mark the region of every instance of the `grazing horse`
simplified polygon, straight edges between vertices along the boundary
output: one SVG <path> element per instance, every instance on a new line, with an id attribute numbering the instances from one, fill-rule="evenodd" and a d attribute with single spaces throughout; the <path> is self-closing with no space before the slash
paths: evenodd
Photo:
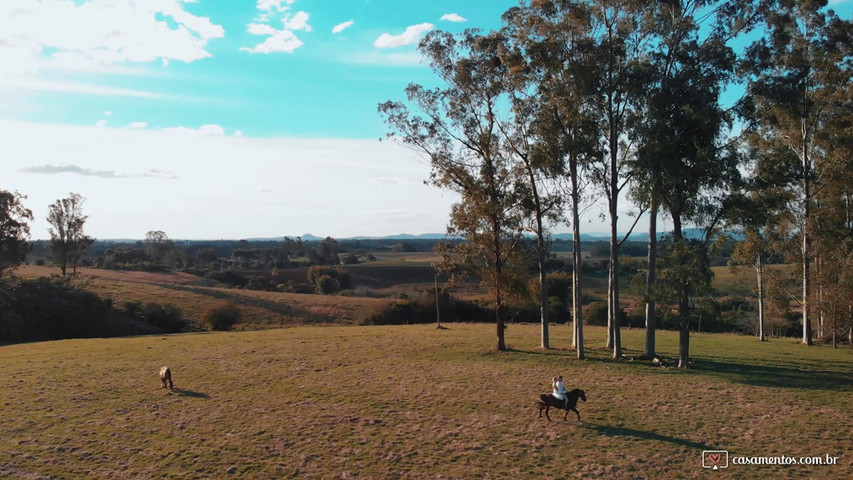
<path id="1" fill-rule="evenodd" d="M 568 407 L 563 401 L 556 398 L 551 394 L 541 394 L 538 402 L 539 412 L 539 418 L 541 418 L 543 409 L 549 421 L 551 420 L 549 414 L 550 408 L 565 409 L 566 413 L 564 417 L 564 421 L 567 420 L 568 411 L 575 411 L 580 422 L 580 416 L 576 407 L 579 398 L 585 402 L 587 401 L 584 390 L 575 389 L 567 393 L 568 401 Z"/>
<path id="2" fill-rule="evenodd" d="M 162 384 L 162 388 L 167 388 L 167 383 L 169 390 L 173 390 L 173 385 L 171 373 L 170 368 L 164 365 L 160 370 L 160 377 Z"/>

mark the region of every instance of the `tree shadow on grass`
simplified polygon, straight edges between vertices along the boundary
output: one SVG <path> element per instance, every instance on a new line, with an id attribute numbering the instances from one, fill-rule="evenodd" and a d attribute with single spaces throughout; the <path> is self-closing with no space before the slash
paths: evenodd
<path id="1" fill-rule="evenodd" d="M 719 376 L 735 382 L 756 386 L 813 390 L 840 391 L 853 391 L 853 371 L 830 370 L 809 368 L 813 365 L 806 364 L 794 366 L 781 364 L 775 365 L 761 365 L 738 363 L 719 357 L 702 357 L 695 359 L 696 372 Z"/>
<path id="2" fill-rule="evenodd" d="M 185 389 L 175 388 L 171 391 L 182 397 L 202 398 L 207 399 L 211 397 L 207 394 Z"/>
<path id="3" fill-rule="evenodd" d="M 700 450 L 716 450 L 705 443 L 696 442 L 684 439 L 667 436 L 652 432 L 637 430 L 629 428 L 606 425 L 601 425 L 593 423 L 584 423 L 582 427 L 592 430 L 609 437 L 633 437 L 646 440 L 650 440 L 669 443 Z"/>

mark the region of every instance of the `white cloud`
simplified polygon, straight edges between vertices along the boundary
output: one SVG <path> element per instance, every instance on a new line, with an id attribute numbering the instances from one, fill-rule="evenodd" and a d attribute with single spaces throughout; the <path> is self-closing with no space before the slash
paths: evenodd
<path id="1" fill-rule="evenodd" d="M 177 179 L 177 176 L 169 172 L 153 169 L 147 171 L 142 173 L 120 172 L 113 170 L 96 170 L 89 168 L 76 165 L 63 163 L 58 165 L 47 164 L 31 167 L 20 168 L 20 172 L 38 174 L 51 175 L 67 173 L 90 177 L 95 177 L 111 179 L 126 178 L 148 178 Z"/>
<path id="2" fill-rule="evenodd" d="M 268 22 L 272 11 L 287 12 L 292 1 L 287 1 L 287 5 L 283 6 L 281 1 L 267 0 L 259 0 L 258 8 L 268 13 L 261 14 L 254 22 L 247 25 L 247 32 L 256 35 L 269 36 L 265 41 L 253 47 L 243 47 L 239 50 L 254 53 L 262 53 L 267 54 L 275 52 L 293 53 L 298 48 L 304 44 L 296 35 L 295 31 L 311 32 L 312 27 L 308 24 L 309 16 L 308 12 L 300 11 L 294 14 L 282 13 L 281 18 L 283 28 L 279 30 L 266 23 L 256 23 L 260 22 Z"/>
<path id="3" fill-rule="evenodd" d="M 128 128 L 137 129 L 143 129 L 147 128 L 147 124 L 146 122 L 142 122 L 136 121 L 138 122 L 132 122 L 126 126 L 128 126 Z"/>
<path id="4" fill-rule="evenodd" d="M 0 75 L 0 90 L 47 91 L 69 93 L 79 93 L 91 95 L 157 98 L 162 95 L 152 92 L 119 88 L 97 85 L 55 80 L 42 80 L 37 78 L 33 78 L 13 75 L 7 76 Z"/>
<path id="5" fill-rule="evenodd" d="M 164 128 L 163 131 L 168 133 L 185 135 L 200 136 L 205 136 L 220 137 L 225 136 L 225 131 L 222 126 L 215 124 L 206 124 L 196 129 L 184 126 Z M 234 132 L 234 136 L 242 136 L 242 132 L 238 130 Z"/>
<path id="6" fill-rule="evenodd" d="M 249 30 L 250 33 L 261 35 L 270 35 L 265 41 L 251 48 L 244 47 L 239 50 L 254 53 L 262 53 L 267 54 L 275 52 L 279 52 L 292 53 L 304 43 L 290 30 L 275 30 L 265 25 L 257 25 L 257 27 L 267 27 L 272 30 L 272 33 L 258 33 L 255 31 Z"/>
<path id="7" fill-rule="evenodd" d="M 206 49 L 209 40 L 224 37 L 224 29 L 207 18 L 193 15 L 183 10 L 182 0 L 92 0 L 81 3 L 59 0 L 36 2 L 20 0 L 2 0 L 0 7 L 0 73 L 32 74 L 43 69 L 57 66 L 68 69 L 119 64 L 125 62 L 145 63 L 157 60 L 175 60 L 190 62 L 212 56 Z"/>
<path id="8" fill-rule="evenodd" d="M 256 5 L 258 10 L 269 12 L 274 10 L 277 11 L 282 11 L 288 8 L 288 6 L 293 4 L 295 0 L 258 0 Z"/>
<path id="9" fill-rule="evenodd" d="M 467 19 L 455 13 L 449 13 L 451 14 L 446 14 L 441 17 L 440 20 L 442 21 L 459 22 L 463 22 L 467 21 Z"/>
<path id="10" fill-rule="evenodd" d="M 287 30 L 298 31 L 303 30 L 307 32 L 311 32 L 311 28 L 308 24 L 309 14 L 301 10 L 291 17 L 285 17 L 283 20 L 284 24 L 284 28 Z"/>
<path id="11" fill-rule="evenodd" d="M 95 125 L 97 127 L 102 127 L 106 126 L 107 122 L 106 120 L 100 119 L 102 120 L 97 121 Z"/>
<path id="12" fill-rule="evenodd" d="M 430 23 L 422 23 L 407 27 L 404 33 L 399 35 L 392 35 L 388 33 L 384 33 L 377 38 L 374 43 L 374 46 L 378 48 L 393 48 L 410 44 L 415 43 L 419 40 L 423 33 L 430 31 L 435 26 Z"/>
<path id="13" fill-rule="evenodd" d="M 332 34 L 337 34 L 348 28 L 354 24 L 354 21 L 350 20 L 349 21 L 343 22 L 334 26 L 332 29 Z"/>
<path id="14" fill-rule="evenodd" d="M 419 183 L 429 175 L 429 167 L 410 150 L 390 142 L 327 138 L 255 138 L 251 137 L 178 135 L 155 129 L 100 128 L 0 120 L 0 140 L 4 153 L 4 181 L 29 197 L 24 205 L 33 210 L 32 237 L 47 238 L 47 207 L 68 189 L 69 176 L 73 175 L 75 192 L 86 197 L 87 233 L 98 238 L 143 238 L 147 230 L 159 229 L 178 239 L 207 239 L 261 237 L 311 233 L 324 236 L 387 235 L 407 231 L 413 233 L 443 232 L 454 194 Z M 384 216 L 390 200 L 400 212 L 426 211 L 427 215 L 411 221 Z M 299 199 L 308 198 L 319 183 L 328 186 L 330 194 L 317 199 L 308 210 Z M 391 171 L 398 183 L 371 184 L 371 179 L 388 178 Z M 287 188 L 278 188 L 264 179 L 287 179 Z M 358 208 L 352 209 L 352 198 L 359 198 Z M 121 164 L 116 162 L 117 151 L 121 153 Z"/>

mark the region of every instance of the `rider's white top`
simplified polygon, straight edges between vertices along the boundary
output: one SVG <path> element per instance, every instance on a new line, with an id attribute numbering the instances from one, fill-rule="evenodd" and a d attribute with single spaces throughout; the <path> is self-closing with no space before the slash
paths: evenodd
<path id="1" fill-rule="evenodd" d="M 561 381 L 557 381 L 554 386 L 553 395 L 556 398 L 560 400 L 564 400 L 566 391 Z"/>

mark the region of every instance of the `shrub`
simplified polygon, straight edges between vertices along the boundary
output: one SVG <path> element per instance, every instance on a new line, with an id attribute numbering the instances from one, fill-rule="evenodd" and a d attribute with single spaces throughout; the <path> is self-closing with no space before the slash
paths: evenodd
<path id="1" fill-rule="evenodd" d="M 225 301 L 210 308 L 203 313 L 202 318 L 202 324 L 210 330 L 219 331 L 224 331 L 228 330 L 234 325 L 240 321 L 241 317 L 241 312 L 238 306 L 232 301 Z"/>
<path id="2" fill-rule="evenodd" d="M 0 286 L 0 341 L 36 341 L 71 338 L 101 337 L 110 335 L 111 326 L 109 321 L 110 307 L 95 294 L 83 290 L 74 285 L 66 278 L 41 278 L 29 280 L 5 279 Z"/>
<path id="3" fill-rule="evenodd" d="M 134 317 L 141 311 L 141 306 L 140 302 L 134 301 L 127 301 L 123 303 L 125 311 L 129 316 Z"/>
<path id="4" fill-rule="evenodd" d="M 265 277 L 261 276 L 255 276 L 250 278 L 248 282 L 245 287 L 246 289 L 255 290 L 271 290 L 271 284 L 269 280 Z"/>
<path id="5" fill-rule="evenodd" d="M 350 274 L 340 267 L 318 266 L 313 266 L 308 269 L 307 274 L 308 282 L 317 287 L 320 292 L 326 294 L 335 293 L 343 289 L 347 289 L 351 288 Z"/>
<path id="6" fill-rule="evenodd" d="M 181 333 L 187 324 L 179 308 L 173 305 L 162 305 L 152 302 L 148 302 L 141 308 L 141 317 L 149 324 L 167 333 Z"/>
<path id="7" fill-rule="evenodd" d="M 207 278 L 211 279 L 224 284 L 237 287 L 244 287 L 248 283 L 247 279 L 232 271 L 227 270 L 225 271 L 213 271 L 207 274 Z"/>
<path id="8" fill-rule="evenodd" d="M 286 281 L 288 282 L 282 283 L 277 285 L 277 289 L 283 292 L 292 293 L 311 294 L 316 293 L 315 288 L 312 284 L 304 283 L 297 283 L 291 280 Z"/>
<path id="9" fill-rule="evenodd" d="M 361 323 L 368 325 L 416 324 L 426 324 L 436 322 L 436 304 L 435 293 L 431 290 L 427 290 L 414 298 L 400 300 L 375 308 L 371 315 Z M 444 290 L 439 296 L 441 322 L 489 322 L 494 321 L 493 312 L 486 307 L 475 302 L 460 300 L 452 297 Z M 506 314 L 508 318 L 518 317 L 519 313 L 516 309 L 507 308 Z"/>

